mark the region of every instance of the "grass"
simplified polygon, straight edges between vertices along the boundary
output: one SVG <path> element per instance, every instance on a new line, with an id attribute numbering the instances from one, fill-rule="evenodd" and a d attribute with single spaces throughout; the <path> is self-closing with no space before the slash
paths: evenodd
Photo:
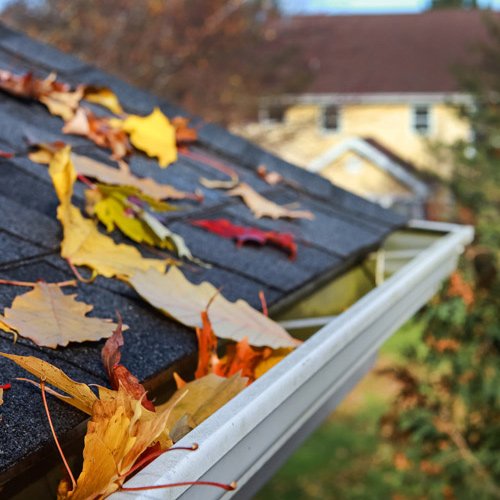
<path id="1" fill-rule="evenodd" d="M 269 483 L 255 496 L 253 500 L 390 500 L 395 492 L 402 492 L 404 478 L 401 472 L 394 467 L 392 449 L 380 436 L 379 427 L 380 418 L 388 409 L 397 387 L 375 373 L 377 369 L 403 359 L 402 353 L 407 346 L 420 344 L 422 325 L 412 320 L 406 324 L 382 347 L 377 365 L 342 403 L 337 409 L 286 463 Z"/>

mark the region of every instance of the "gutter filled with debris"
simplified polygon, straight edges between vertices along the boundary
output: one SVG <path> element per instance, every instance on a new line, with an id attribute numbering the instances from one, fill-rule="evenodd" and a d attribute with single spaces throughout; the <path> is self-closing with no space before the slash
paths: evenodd
<path id="1" fill-rule="evenodd" d="M 127 483 L 127 487 L 150 486 L 187 481 L 237 481 L 238 488 L 231 492 L 197 486 L 145 491 L 134 497 L 140 500 L 153 499 L 198 499 L 202 493 L 204 499 L 249 499 L 274 473 L 284 461 L 335 408 L 373 365 L 379 348 L 383 342 L 432 297 L 444 279 L 456 268 L 458 257 L 473 237 L 473 228 L 449 224 L 413 221 L 406 230 L 398 232 L 386 242 L 386 252 L 393 252 L 394 260 L 387 262 L 384 267 L 398 269 L 387 280 L 362 297 L 345 311 L 332 319 L 298 348 L 180 441 L 177 446 L 199 445 L 198 451 L 162 455 Z M 122 492 L 112 495 L 113 500 L 129 500 L 131 494 Z"/>

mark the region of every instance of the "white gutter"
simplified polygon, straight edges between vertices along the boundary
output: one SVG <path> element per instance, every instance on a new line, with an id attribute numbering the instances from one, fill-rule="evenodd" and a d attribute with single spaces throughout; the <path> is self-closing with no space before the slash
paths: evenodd
<path id="1" fill-rule="evenodd" d="M 233 492 L 202 486 L 155 490 L 136 493 L 121 492 L 111 496 L 111 500 L 143 500 L 160 499 L 205 500 L 250 498 L 273 473 L 281 463 L 336 406 L 371 366 L 382 343 L 434 295 L 443 279 L 455 269 L 459 255 L 473 237 L 473 228 L 465 226 L 417 221 L 410 224 L 410 228 L 446 233 L 382 284 L 363 297 L 346 311 L 335 318 L 297 349 L 180 441 L 179 446 L 199 445 L 199 450 L 192 452 L 179 451 L 162 455 L 127 483 L 127 487 L 163 484 L 197 480 L 226 482 L 237 481 L 238 489 Z"/>
<path id="2" fill-rule="evenodd" d="M 281 105 L 285 106 L 298 104 L 333 105 L 364 104 L 435 104 L 446 103 L 454 105 L 471 105 L 473 101 L 472 95 L 458 92 L 375 92 L 373 93 L 320 93 L 288 94 L 264 97 L 259 102 L 261 107 L 276 105 Z"/>

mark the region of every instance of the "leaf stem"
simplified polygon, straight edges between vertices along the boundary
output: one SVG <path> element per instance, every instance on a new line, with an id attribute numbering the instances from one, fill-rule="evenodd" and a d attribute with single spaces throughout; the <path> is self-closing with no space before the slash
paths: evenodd
<path id="1" fill-rule="evenodd" d="M 193 451 L 198 449 L 198 445 L 195 443 L 190 447 L 182 447 L 170 448 L 166 450 L 159 450 L 145 457 L 140 461 L 138 462 L 126 473 L 120 476 L 120 479 L 124 478 L 130 475 L 143 466 L 147 464 L 151 461 L 165 453 L 172 451 L 180 450 Z"/>
<path id="2" fill-rule="evenodd" d="M 72 489 L 74 490 L 76 486 L 76 482 L 60 445 L 53 425 L 48 406 L 46 397 L 45 388 L 45 378 L 40 378 L 40 385 L 42 396 L 44 406 L 48 420 L 55 442 L 57 448 L 60 454 L 67 471 L 72 483 Z"/>
<path id="3" fill-rule="evenodd" d="M 262 307 L 262 311 L 265 316 L 268 317 L 268 311 L 267 304 L 263 290 L 260 290 L 259 293 L 259 297 L 261 301 Z"/>
<path id="4" fill-rule="evenodd" d="M 157 489 L 174 487 L 196 485 L 202 485 L 213 486 L 221 488 L 230 491 L 235 490 L 237 486 L 235 482 L 228 484 L 219 483 L 215 482 L 199 481 L 192 482 L 182 482 L 162 485 L 158 485 L 141 487 L 130 487 L 132 488 L 124 487 L 119 488 L 122 491 L 141 491 L 153 489 Z"/>
<path id="5" fill-rule="evenodd" d="M 37 282 L 28 282 L 20 281 L 8 280 L 0 279 L 0 284 L 13 285 L 18 286 L 35 287 L 37 284 Z M 59 287 L 68 286 L 77 286 L 77 281 L 75 280 L 68 280 L 62 282 L 56 283 Z"/>
<path id="6" fill-rule="evenodd" d="M 68 259 L 66 259 L 71 269 L 78 280 L 84 283 L 92 283 L 95 279 L 97 275 L 97 272 L 93 269 L 91 277 L 87 279 L 82 276 L 76 268 L 74 264 Z"/>

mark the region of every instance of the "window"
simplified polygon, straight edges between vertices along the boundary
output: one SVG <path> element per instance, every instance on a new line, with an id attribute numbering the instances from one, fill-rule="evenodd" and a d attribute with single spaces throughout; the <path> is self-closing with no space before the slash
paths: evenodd
<path id="1" fill-rule="evenodd" d="M 340 115 L 340 111 L 339 107 L 334 105 L 330 105 L 323 108 L 322 117 L 322 121 L 321 125 L 323 130 L 329 132 L 339 132 L 340 119 L 339 121 Z"/>
<path id="2" fill-rule="evenodd" d="M 412 123 L 413 129 L 417 134 L 422 135 L 428 135 L 430 131 L 430 107 L 425 105 L 418 105 L 413 108 L 413 119 Z"/>
<path id="3" fill-rule="evenodd" d="M 286 109 L 284 106 L 276 105 L 272 105 L 263 110 L 261 117 L 262 121 L 265 121 L 275 123 L 284 123 L 285 119 L 285 115 Z"/>

